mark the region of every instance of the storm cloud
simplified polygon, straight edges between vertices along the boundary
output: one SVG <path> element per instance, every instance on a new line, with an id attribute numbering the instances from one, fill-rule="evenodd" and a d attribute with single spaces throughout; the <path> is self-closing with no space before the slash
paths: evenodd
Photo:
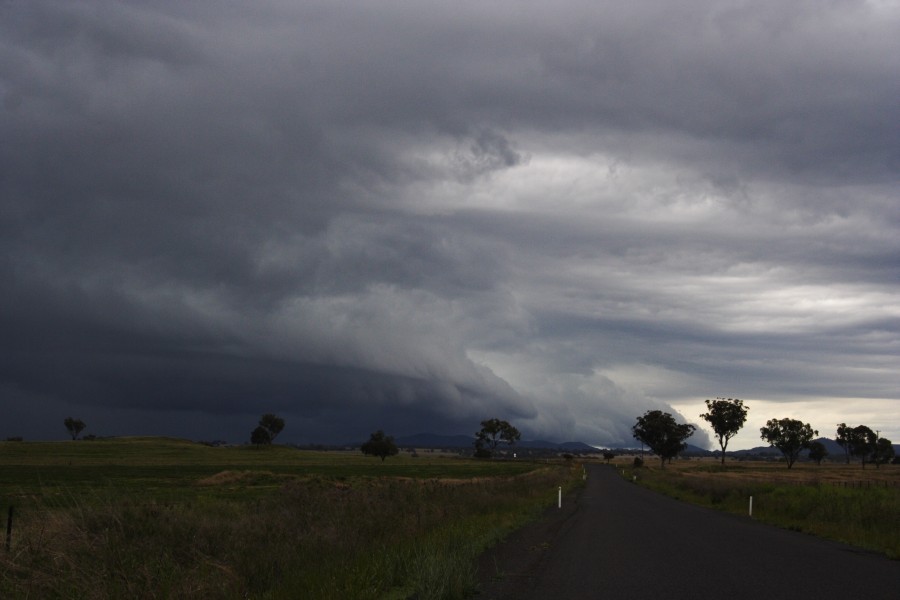
<path id="1" fill-rule="evenodd" d="M 472 433 L 484 417 L 506 417 L 530 437 L 628 445 L 635 416 L 660 407 L 696 424 L 705 398 L 740 397 L 751 407 L 751 420 L 737 445 L 758 445 L 758 425 L 771 417 L 800 417 L 828 436 L 837 422 L 862 422 L 900 440 L 900 102 L 900 5 L 894 2 L 562 2 L 217 2 L 0 2 L 0 400 L 4 407 L 0 436 L 63 437 L 62 418 L 72 413 L 99 435 L 146 433 L 245 441 L 261 412 L 278 412 L 288 423 L 282 438 L 299 443 L 355 440 L 380 427 L 392 433 Z M 691 442 L 709 443 L 702 429 Z"/>

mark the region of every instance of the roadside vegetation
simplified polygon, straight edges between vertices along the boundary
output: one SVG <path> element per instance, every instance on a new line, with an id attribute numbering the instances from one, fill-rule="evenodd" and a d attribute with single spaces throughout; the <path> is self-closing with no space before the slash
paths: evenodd
<path id="1" fill-rule="evenodd" d="M 744 427 L 749 409 L 739 398 L 706 399 L 707 412 L 700 415 L 712 428 L 720 447 L 720 464 L 703 461 L 671 461 L 687 447 L 685 440 L 694 433 L 695 427 L 689 424 L 678 424 L 670 414 L 655 410 L 638 417 L 632 429 L 633 437 L 649 447 L 660 459 L 659 468 L 645 468 L 643 457 L 632 457 L 630 464 L 619 458 L 617 466 L 624 477 L 654 490 L 689 502 L 749 516 L 771 524 L 835 540 L 883 554 L 900 561 L 900 469 L 892 465 L 863 479 L 858 469 L 850 465 L 851 458 L 859 458 L 863 469 L 868 461 L 878 467 L 896 462 L 892 442 L 865 425 L 852 427 L 843 422 L 837 425 L 836 442 L 844 452 L 846 465 L 822 464 L 828 453 L 823 443 L 815 438 L 819 433 L 808 423 L 793 418 L 769 419 L 760 430 L 761 439 L 782 453 L 783 462 L 726 462 L 727 442 Z M 805 450 L 810 463 L 797 462 Z M 786 463 L 787 473 L 774 469 Z M 614 455 L 604 453 L 607 464 Z"/>
<path id="2" fill-rule="evenodd" d="M 723 465 L 709 461 L 680 460 L 671 462 L 665 470 L 656 468 L 633 468 L 632 464 L 620 459 L 619 468 L 624 478 L 678 499 L 749 517 L 749 497 L 754 497 L 752 518 L 778 526 L 846 543 L 861 548 L 881 553 L 900 561 L 900 467 L 889 465 L 877 470 L 861 471 L 858 465 L 795 463 L 793 469 L 787 471 L 780 462 L 727 462 Z"/>
<path id="3" fill-rule="evenodd" d="M 557 485 L 568 489 L 581 483 L 581 469 L 570 461 L 537 464 L 520 461 L 485 461 L 438 455 L 416 458 L 404 453 L 385 462 L 358 452 L 312 452 L 277 446 L 212 447 L 155 437 L 71 443 L 0 443 L 0 510 L 5 523 L 9 505 L 15 508 L 9 548 L 0 547 L 0 598 L 341 598 L 464 598 L 475 586 L 475 559 L 483 550 L 538 515 L 556 500 Z"/>

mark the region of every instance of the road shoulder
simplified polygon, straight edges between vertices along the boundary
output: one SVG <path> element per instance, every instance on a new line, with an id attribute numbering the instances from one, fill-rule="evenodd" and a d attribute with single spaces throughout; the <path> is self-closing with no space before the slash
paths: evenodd
<path id="1" fill-rule="evenodd" d="M 576 514 L 579 508 L 579 498 L 584 488 L 580 487 L 562 499 L 562 508 L 555 505 L 545 510 L 539 519 L 510 534 L 507 538 L 486 551 L 477 560 L 477 589 L 474 597 L 478 600 L 497 600 L 520 597 L 531 588 L 535 576 L 546 554 L 554 545 L 558 535 L 564 524 Z"/>

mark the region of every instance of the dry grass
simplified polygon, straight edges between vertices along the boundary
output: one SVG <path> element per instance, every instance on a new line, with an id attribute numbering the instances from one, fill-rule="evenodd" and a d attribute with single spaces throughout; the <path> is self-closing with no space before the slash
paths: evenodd
<path id="1" fill-rule="evenodd" d="M 791 469 L 787 469 L 784 463 L 763 461 L 726 461 L 724 468 L 719 462 L 691 460 L 678 460 L 666 465 L 665 469 L 680 472 L 686 476 L 703 478 L 714 476 L 719 479 L 779 484 L 831 485 L 864 482 L 875 484 L 900 485 L 900 469 L 895 465 L 885 465 L 878 468 L 869 465 L 863 470 L 860 464 L 826 463 L 819 465 L 808 462 L 797 462 Z M 658 469 L 658 465 L 652 464 L 646 467 L 651 470 Z"/>

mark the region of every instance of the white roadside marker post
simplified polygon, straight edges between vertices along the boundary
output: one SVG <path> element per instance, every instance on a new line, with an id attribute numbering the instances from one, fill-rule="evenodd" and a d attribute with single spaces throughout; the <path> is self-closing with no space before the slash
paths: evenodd
<path id="1" fill-rule="evenodd" d="M 749 498 L 749 517 L 752 518 L 753 512 L 753 498 L 751 495 Z"/>
<path id="2" fill-rule="evenodd" d="M 561 508 L 562 500 L 562 490 L 561 485 L 558 490 L 558 508 Z"/>

